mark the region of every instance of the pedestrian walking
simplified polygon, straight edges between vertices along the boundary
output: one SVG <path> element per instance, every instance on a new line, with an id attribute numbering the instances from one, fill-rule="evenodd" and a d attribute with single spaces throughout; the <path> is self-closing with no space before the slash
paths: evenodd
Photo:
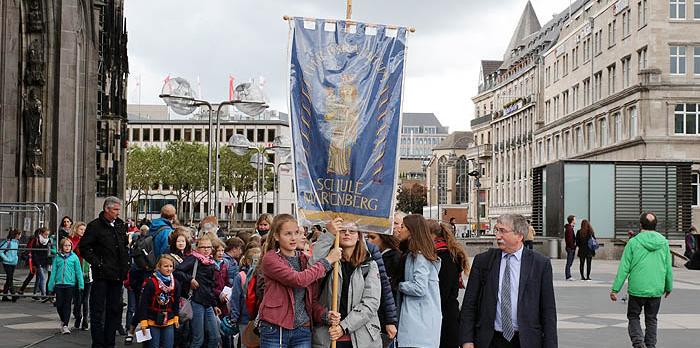
<path id="1" fill-rule="evenodd" d="M 567 255 L 567 259 L 565 269 L 565 277 L 567 281 L 573 281 L 571 274 L 571 267 L 573 263 L 575 257 L 576 245 L 576 240 L 574 230 L 576 215 L 569 215 L 567 218 L 567 223 L 565 226 L 565 248 Z"/>
<path id="2" fill-rule="evenodd" d="M 440 223 L 434 220 L 429 220 L 428 224 L 434 243 L 437 255 L 441 261 L 440 270 L 438 274 L 442 317 L 442 321 L 440 337 L 440 348 L 453 348 L 459 346 L 459 306 L 458 297 L 459 289 L 463 288 L 462 273 L 469 275 L 469 263 L 467 254 L 463 247 L 458 243 L 449 226 L 444 223 Z"/>
<path id="3" fill-rule="evenodd" d="M 699 250 L 698 245 L 698 240 L 696 236 L 698 234 L 697 230 L 695 226 L 691 226 L 690 230 L 687 231 L 685 237 L 685 247 L 684 256 L 690 259 L 694 253 Z"/>
<path id="4" fill-rule="evenodd" d="M 405 265 L 403 281 L 399 283 L 400 308 L 399 313 L 399 323 L 397 336 L 400 347 L 435 347 L 440 341 L 442 319 L 438 273 L 441 267 L 441 262 L 436 252 L 426 221 L 422 215 L 412 214 L 403 218 L 402 227 L 399 234 L 401 239 L 407 241 L 408 248 L 405 257 Z"/>
<path id="5" fill-rule="evenodd" d="M 592 246 L 591 239 L 595 240 L 595 234 L 593 229 L 588 220 L 585 219 L 581 221 L 581 227 L 576 234 L 576 244 L 578 248 L 578 252 L 581 280 L 586 281 L 591 281 L 590 275 L 591 271 L 591 265 L 592 259 L 595 255 L 596 251 Z M 584 277 L 584 265 L 586 265 L 586 272 Z"/>
<path id="6" fill-rule="evenodd" d="M 48 290 L 56 294 L 56 300 L 55 304 L 60 320 L 60 324 L 59 328 L 62 334 L 70 334 L 69 323 L 72 304 L 77 289 L 84 289 L 84 282 L 81 265 L 77 256 L 73 251 L 73 246 L 70 238 L 65 238 L 59 241 L 58 255 L 53 259 L 52 268 L 52 273 L 48 282 Z"/>
<path id="7" fill-rule="evenodd" d="M 92 340 L 92 347 L 113 347 L 115 343 L 115 333 L 121 322 L 122 290 L 122 283 L 126 278 L 129 267 L 129 260 L 127 248 L 127 229 L 125 223 L 119 217 L 122 203 L 120 199 L 115 197 L 107 197 L 104 202 L 102 211 L 97 218 L 88 224 L 84 235 L 80 241 L 78 249 L 82 257 L 92 266 L 93 276 L 93 283 L 90 295 L 89 307 L 90 311 L 90 328 Z"/>
<path id="8" fill-rule="evenodd" d="M 65 238 L 68 238 L 72 229 L 73 222 L 72 218 L 68 216 L 64 216 L 62 219 L 61 225 L 58 232 L 58 241 L 55 242 L 57 242 Z"/>
<path id="9" fill-rule="evenodd" d="M 80 254 L 77 247 L 85 232 L 86 228 L 86 224 L 80 221 L 73 224 L 69 236 L 73 247 L 73 251 L 76 255 L 78 257 L 83 275 L 83 289 L 76 287 L 76 290 L 73 307 L 73 315 L 75 319 L 74 329 L 80 329 L 87 330 L 88 326 L 88 307 L 89 293 L 91 289 L 91 283 L 89 267 Z"/>
<path id="10" fill-rule="evenodd" d="M 294 217 L 288 214 L 279 214 L 272 222 L 261 264 L 261 270 L 264 276 L 264 292 L 258 312 L 260 323 L 260 348 L 295 347 L 311 347 L 312 337 L 312 303 L 317 300 L 316 287 L 316 281 L 324 277 L 333 263 L 339 261 L 341 257 L 341 252 L 338 248 L 330 250 L 327 256 L 313 265 L 309 265 L 309 257 L 295 249 L 299 238 L 304 238 L 303 233 Z"/>
<path id="11" fill-rule="evenodd" d="M 640 217 L 641 231 L 632 239 L 625 246 L 615 279 L 612 286 L 610 297 L 612 301 L 617 301 L 617 295 L 626 280 L 628 281 L 628 291 L 629 295 L 627 313 L 629 335 L 634 348 L 655 348 L 657 343 L 657 315 L 660 308 L 661 296 L 668 297 L 672 290 L 673 285 L 672 262 L 668 240 L 662 235 L 656 231 L 657 221 L 656 215 L 650 212 L 644 212 Z M 643 332 L 640 322 L 640 314 L 644 310 L 646 332 Z"/>
<path id="12" fill-rule="evenodd" d="M 46 296 L 46 284 L 48 279 L 49 257 L 49 252 L 51 247 L 50 230 L 43 227 L 37 229 L 33 238 L 27 243 L 27 248 L 37 250 L 29 250 L 27 255 L 30 272 L 27 276 L 19 289 L 18 293 L 24 294 L 26 288 L 34 276 L 36 276 L 33 289 L 34 300 L 41 299 L 36 295 Z"/>
<path id="13" fill-rule="evenodd" d="M 8 234 L 6 239 L 0 243 L 0 257 L 6 276 L 6 280 L 2 292 L 2 301 L 8 301 L 10 300 L 6 295 L 10 294 L 15 295 L 14 284 L 14 274 L 18 261 L 19 239 L 21 236 L 21 231 L 15 229 L 11 229 Z M 14 296 L 10 299 L 16 303 L 17 297 Z"/>
<path id="14" fill-rule="evenodd" d="M 378 266 L 370 254 L 361 234 L 354 223 L 344 223 L 339 225 L 335 224 L 329 229 L 329 233 L 322 233 L 314 249 L 314 259 L 319 259 L 333 247 L 335 238 L 340 238 L 339 245 L 342 250 L 342 254 L 338 276 L 338 287 L 337 311 L 332 311 L 333 274 L 329 273 L 321 283 L 319 305 L 314 307 L 313 314 L 314 322 L 318 323 L 313 332 L 313 346 L 317 348 L 324 348 L 329 346 L 331 340 L 335 340 L 337 348 L 368 347 L 382 348 L 382 339 L 377 334 L 380 323 L 378 314 L 380 306 L 381 292 L 381 283 Z"/>
<path id="15" fill-rule="evenodd" d="M 520 215 L 505 214 L 499 217 L 494 229 L 499 248 L 490 250 L 476 256 L 473 261 L 460 314 L 460 342 L 462 348 L 505 347 L 531 347 L 558 348 L 556 307 L 553 286 L 551 260 L 523 246 L 523 239 L 528 229 L 526 219 Z"/>
<path id="16" fill-rule="evenodd" d="M 525 247 L 531 250 L 534 248 L 535 230 L 533 226 L 531 225 L 531 221 L 527 219 L 528 227 L 528 231 L 524 239 L 524 243 Z"/>
<path id="17" fill-rule="evenodd" d="M 176 208 L 171 204 L 166 204 L 161 209 L 160 218 L 154 219 L 151 224 L 149 234 L 153 239 L 153 249 L 155 258 L 157 259 L 164 253 L 166 253 L 169 247 L 169 243 L 168 243 L 170 234 L 174 231 L 173 223 L 177 221 Z"/>
<path id="18" fill-rule="evenodd" d="M 150 330 L 151 338 L 147 343 L 148 347 L 155 348 L 172 348 L 174 345 L 174 330 L 179 327 L 179 313 L 180 283 L 173 277 L 174 261 L 171 256 L 167 254 L 163 254 L 157 261 L 156 268 L 152 275 L 146 278 L 142 288 L 141 301 L 138 307 L 137 317 L 142 331 L 145 335 L 146 330 Z"/>
<path id="19" fill-rule="evenodd" d="M 217 303 L 218 299 L 214 292 L 215 286 L 215 271 L 214 260 L 212 256 L 213 248 L 212 238 L 216 235 L 204 234 L 197 242 L 197 248 L 181 262 L 175 272 L 176 279 L 181 283 L 183 296 L 188 296 L 191 302 L 192 310 L 192 317 L 190 322 L 192 342 L 191 347 L 198 348 L 204 346 L 211 348 L 217 348 L 220 340 L 219 325 L 217 320 L 218 312 Z"/>

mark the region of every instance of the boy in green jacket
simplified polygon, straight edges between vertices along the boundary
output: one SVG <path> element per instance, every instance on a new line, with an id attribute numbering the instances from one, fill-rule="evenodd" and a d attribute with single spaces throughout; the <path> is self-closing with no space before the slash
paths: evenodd
<path id="1" fill-rule="evenodd" d="M 72 252 L 72 243 L 69 238 L 65 238 L 60 241 L 60 251 L 57 256 L 53 258 L 52 272 L 49 278 L 48 286 L 48 290 L 56 293 L 56 308 L 61 321 L 60 328 L 62 334 L 70 334 L 70 330 L 68 326 L 70 315 L 72 302 L 76 289 L 84 289 L 84 283 L 82 269 L 79 259 L 76 254 Z"/>
<path id="2" fill-rule="evenodd" d="M 648 212 L 640 215 L 641 232 L 630 239 L 625 248 L 622 257 L 610 296 L 612 301 L 617 301 L 617 295 L 627 278 L 629 298 L 627 313 L 629 324 L 629 334 L 634 347 L 655 348 L 657 340 L 657 315 L 659 310 L 662 295 L 669 296 L 672 290 L 673 275 L 669 244 L 665 237 L 656 231 L 657 220 L 655 214 Z M 640 322 L 640 313 L 644 309 L 645 317 L 646 335 L 642 330 Z"/>

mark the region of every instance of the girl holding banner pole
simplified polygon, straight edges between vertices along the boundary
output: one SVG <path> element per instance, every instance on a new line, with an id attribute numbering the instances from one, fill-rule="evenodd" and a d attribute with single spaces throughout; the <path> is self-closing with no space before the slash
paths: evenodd
<path id="1" fill-rule="evenodd" d="M 321 235 L 314 248 L 314 254 L 322 254 L 333 245 L 337 233 L 340 246 L 343 251 L 338 279 L 340 286 L 337 302 L 338 311 L 332 310 L 333 296 L 333 281 L 330 275 L 321 282 L 320 296 L 319 303 L 323 306 L 314 308 L 314 321 L 322 324 L 314 329 L 313 338 L 314 347 L 323 348 L 328 347 L 331 341 L 335 339 L 337 348 L 381 348 L 382 344 L 380 324 L 378 314 L 382 290 L 378 266 L 372 257 L 363 238 L 356 225 L 349 223 L 341 224 L 337 218 L 333 224 L 329 224 L 328 228 L 330 232 Z M 319 256 L 314 255 L 314 259 Z"/>
<path id="2" fill-rule="evenodd" d="M 288 214 L 280 214 L 273 219 L 261 265 L 265 280 L 264 294 L 258 314 L 259 319 L 260 343 L 261 348 L 285 347 L 311 348 L 312 314 L 313 303 L 317 301 L 316 288 L 316 281 L 324 277 L 331 268 L 331 264 L 340 260 L 341 251 L 334 248 L 328 252 L 326 257 L 314 265 L 308 265 L 309 257 L 296 250 L 298 240 L 305 237 L 294 217 Z"/>

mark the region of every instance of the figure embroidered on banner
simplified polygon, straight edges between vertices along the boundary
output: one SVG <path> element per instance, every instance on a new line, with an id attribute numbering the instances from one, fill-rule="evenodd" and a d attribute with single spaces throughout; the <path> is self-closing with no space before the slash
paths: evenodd
<path id="1" fill-rule="evenodd" d="M 329 142 L 329 148 L 327 172 L 339 175 L 346 176 L 350 174 L 350 159 L 352 148 L 357 139 L 359 114 L 360 110 L 357 87 L 352 83 L 352 79 L 344 75 L 341 82 L 337 89 L 329 88 L 327 91 L 325 120 L 329 123 L 324 135 Z"/>

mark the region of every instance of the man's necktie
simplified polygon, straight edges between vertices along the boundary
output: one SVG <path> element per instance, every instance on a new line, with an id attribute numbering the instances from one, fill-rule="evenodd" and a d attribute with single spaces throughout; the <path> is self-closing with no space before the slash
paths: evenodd
<path id="1" fill-rule="evenodd" d="M 504 338 L 510 342 L 514 335 L 514 329 L 511 316 L 511 311 L 512 307 L 511 300 L 511 285 L 510 260 L 511 254 L 507 254 L 505 258 L 506 261 L 505 268 L 502 280 L 501 293 L 501 316 L 502 330 Z"/>

